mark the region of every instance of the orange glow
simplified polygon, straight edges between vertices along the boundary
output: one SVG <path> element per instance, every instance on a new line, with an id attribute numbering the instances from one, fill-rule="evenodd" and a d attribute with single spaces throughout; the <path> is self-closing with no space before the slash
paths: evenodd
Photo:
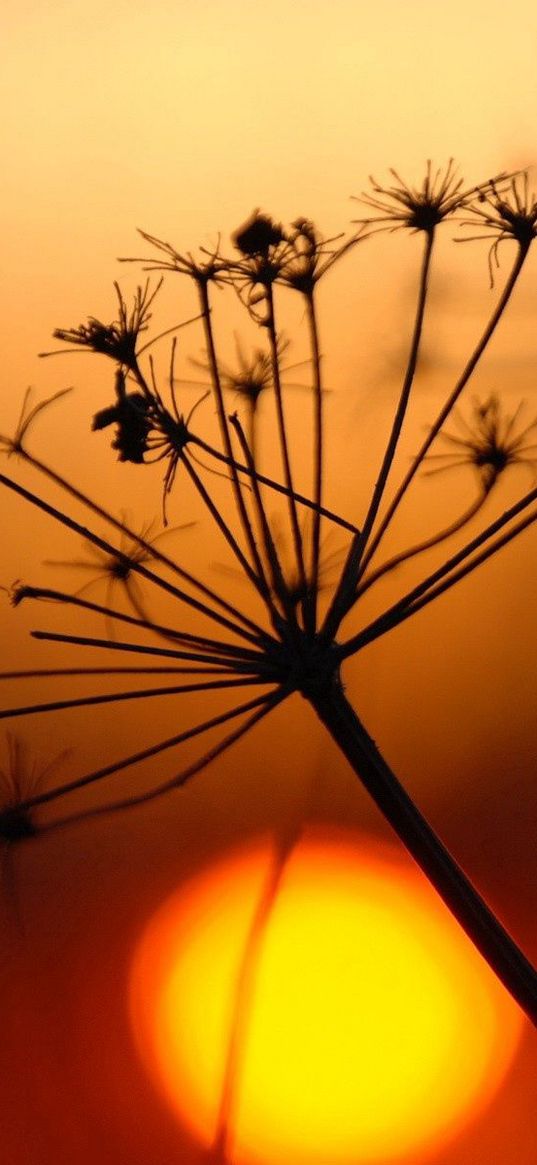
<path id="1" fill-rule="evenodd" d="M 242 1016 L 242 1041 L 235 1065 L 230 1112 L 232 1159 L 238 1165 L 303 1165 L 418 1160 L 418 1154 L 438 1149 L 486 1106 L 504 1078 L 517 1047 L 522 1026 L 517 1009 L 410 861 L 349 832 L 326 830 L 306 834 L 289 857 L 261 943 L 247 1014 Z M 183 1122 L 207 1146 L 215 1136 L 233 1019 L 235 994 L 248 933 L 275 856 L 269 839 L 260 840 L 232 853 L 189 882 L 160 908 L 142 937 L 132 970 L 131 1005 L 135 1029 L 145 1061 Z"/>

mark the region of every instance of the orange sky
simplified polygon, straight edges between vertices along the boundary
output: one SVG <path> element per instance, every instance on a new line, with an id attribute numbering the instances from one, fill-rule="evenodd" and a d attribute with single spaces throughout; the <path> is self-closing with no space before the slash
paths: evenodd
<path id="1" fill-rule="evenodd" d="M 74 326 L 90 315 L 112 319 L 116 277 L 130 295 L 140 271 L 118 267 L 116 256 L 142 253 L 136 227 L 170 239 L 180 250 L 224 238 L 258 205 L 285 221 L 306 213 L 328 234 L 348 229 L 369 172 L 382 179 L 392 164 L 413 182 L 420 179 L 427 156 L 442 164 L 454 154 L 469 184 L 535 161 L 537 14 L 526 0 L 509 13 L 503 4 L 379 0 L 373 5 L 344 0 L 274 0 L 268 7 L 243 0 L 155 0 L 150 4 L 28 0 L 5 8 L 1 84 L 3 110 L 3 361 L 0 432 L 13 429 L 27 385 L 41 397 L 72 384 L 77 390 L 36 425 L 32 448 L 95 494 L 100 488 L 117 513 L 126 506 L 146 521 L 160 508 L 160 473 L 116 466 L 106 435 L 88 435 L 90 415 L 111 401 L 110 371 L 95 357 L 81 355 L 40 362 L 36 353 L 53 347 L 52 328 Z M 200 1157 L 152 1091 L 132 1048 L 124 1005 L 129 962 L 136 937 L 164 896 L 221 847 L 300 813 L 389 835 L 299 698 L 182 794 L 141 811 L 56 833 L 5 861 L 6 889 L 15 878 L 18 920 L 3 893 L 0 902 L 5 951 L 0 962 L 0 999 L 10 1002 L 2 1039 L 0 1104 L 8 1165 L 196 1164 Z M 346 668 L 348 690 L 389 761 L 528 953 L 537 956 L 535 842 L 535 622 L 532 618 L 534 533 Z M 349 433 L 378 456 L 412 319 L 420 240 L 379 237 L 349 257 L 327 282 L 322 301 L 329 430 L 332 436 L 330 501 L 357 521 L 374 473 L 374 457 L 364 458 L 364 476 L 356 475 L 357 457 L 343 459 Z M 400 464 L 413 451 L 487 318 L 494 296 L 488 286 L 486 244 L 450 248 L 450 225 L 440 246 L 426 348 L 430 378 L 420 385 Z M 506 1165 L 533 1165 L 530 1119 L 537 1058 L 536 1036 L 528 1034 L 512 1072 L 489 1112 L 430 1165 L 470 1165 L 479 1157 Z M 510 409 L 525 395 L 529 420 L 535 411 L 533 321 L 537 276 L 534 256 L 525 272 L 502 333 L 475 380 L 475 393 L 504 392 Z M 42 566 L 43 560 L 84 557 L 79 541 L 5 498 L 2 585 L 21 579 L 77 588 L 86 577 Z M 71 746 L 76 773 L 108 759 L 107 745 L 147 741 L 146 725 L 137 714 L 106 710 L 97 715 L 16 721 L 14 727 L 48 756 Z M 416 482 L 414 506 L 404 513 L 392 549 L 417 536 L 434 507 L 440 525 L 472 497 L 470 476 Z M 29 628 L 67 625 L 45 606 L 11 611 L 6 601 L 0 607 L 0 633 L 8 667 L 30 658 L 38 666 L 60 662 L 55 647 L 26 642 Z M 193 294 L 179 281 L 166 287 L 156 317 L 159 329 L 192 314 Z M 209 560 L 213 581 L 227 554 L 202 531 L 180 535 L 190 561 Z M 216 305 L 223 354 L 231 357 L 238 310 L 222 298 Z M 186 356 L 202 356 L 201 334 L 192 330 L 181 342 L 183 376 L 193 376 Z M 290 309 L 286 321 L 295 341 L 288 361 L 306 356 L 299 315 Z M 174 714 L 151 707 L 150 739 L 170 730 Z M 506 505 L 530 480 L 520 469 L 500 500 Z M 187 520 L 178 492 L 170 511 L 171 525 Z M 289 404 L 294 425 L 301 425 L 301 397 Z M 169 355 L 165 346 L 157 349 L 162 373 Z M 185 409 L 197 398 L 184 387 Z M 511 261 L 507 245 L 499 280 Z"/>

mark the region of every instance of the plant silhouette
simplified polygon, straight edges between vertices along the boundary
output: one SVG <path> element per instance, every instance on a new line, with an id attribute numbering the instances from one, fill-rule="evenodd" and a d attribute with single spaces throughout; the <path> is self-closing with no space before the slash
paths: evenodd
<path id="1" fill-rule="evenodd" d="M 345 694 L 342 673 L 345 661 L 407 620 L 485 562 L 537 520 L 537 489 L 533 483 L 509 508 L 485 519 L 499 479 L 516 465 L 533 463 L 532 422 L 520 429 L 517 414 L 504 418 L 496 394 L 474 404 L 472 420 L 463 420 L 455 408 L 500 323 L 537 234 L 537 203 L 525 175 L 503 175 L 466 188 L 451 161 L 443 172 L 428 165 L 422 185 L 413 190 L 392 171 L 392 185 L 373 184 L 360 201 L 364 211 L 353 234 L 325 239 L 306 217 L 285 227 L 257 209 L 233 236 L 231 255 L 216 249 L 182 253 L 156 236 L 140 232 L 151 253 L 138 260 L 147 272 L 190 279 L 197 297 L 196 315 L 142 344 L 160 284 L 139 286 L 130 312 L 117 283 L 118 319 L 108 326 L 96 320 L 54 334 L 72 350 L 100 354 L 114 364 L 114 399 L 92 419 L 97 433 L 112 428 L 117 459 L 142 467 L 155 460 L 164 463 L 163 498 L 172 493 L 179 474 L 191 484 L 256 599 L 259 617 L 253 617 L 190 569 L 181 555 L 164 554 L 161 542 L 133 529 L 28 450 L 27 432 L 47 402 L 26 413 L 14 437 L 2 437 L 2 449 L 64 492 L 65 509 L 5 473 L 1 484 L 79 536 L 114 569 L 114 578 L 141 582 L 176 603 L 181 617 L 176 625 L 160 624 L 136 601 L 132 613 L 113 608 L 111 589 L 105 605 L 57 589 L 18 584 L 12 590 L 12 603 L 43 599 L 105 616 L 121 627 L 121 639 L 37 631 L 39 640 L 108 648 L 121 655 L 163 660 L 182 677 L 178 683 L 2 709 L 1 719 L 75 707 L 223 689 L 233 698 L 229 708 L 84 776 L 39 792 L 20 803 L 17 813 L 29 813 L 195 738 L 218 733 L 198 758 L 155 787 L 35 825 L 35 831 L 55 829 L 86 816 L 122 811 L 180 788 L 297 692 L 309 703 L 378 807 L 486 959 L 530 1018 L 537 1019 L 537 974 L 441 842 L 387 764 Z M 377 232 L 403 230 L 415 234 L 422 248 L 415 320 L 398 399 L 369 502 L 352 523 L 325 505 L 325 400 L 318 305 L 318 283 L 345 257 L 359 252 Z M 415 384 L 437 232 L 454 219 L 474 238 L 490 240 L 489 265 L 497 264 L 499 243 L 512 242 L 513 264 L 482 334 L 411 463 L 394 487 L 401 435 Z M 392 558 L 382 558 L 382 541 L 419 470 L 428 473 L 469 465 L 477 476 L 477 496 L 469 508 L 442 530 L 427 529 L 419 542 Z M 284 346 L 278 316 L 280 295 L 300 296 L 309 346 L 311 374 L 311 492 L 299 493 L 295 481 L 296 446 L 289 425 L 282 361 Z M 201 413 L 181 413 L 176 396 L 176 335 L 172 339 L 167 389 L 158 387 L 150 344 L 186 325 L 203 331 L 204 355 L 219 426 L 219 440 L 209 440 L 196 430 Z M 482 526 L 391 603 L 347 634 L 344 622 L 350 613 L 359 621 L 364 593 L 406 561 L 443 544 L 479 515 Z M 218 353 L 212 289 L 233 290 L 263 337 L 250 358 L 237 346 L 241 371 L 236 383 Z M 273 405 L 279 452 L 269 476 L 260 470 L 256 408 L 260 392 Z M 327 575 L 323 552 L 325 533 L 335 529 L 345 548 Z M 80 504 L 111 531 L 108 539 L 69 513 L 69 502 Z M 228 413 L 225 393 L 234 386 L 246 399 L 245 425 L 239 412 Z M 203 618 L 207 633 L 189 631 L 180 620 L 189 611 Z M 9 809 L 0 814 L 0 831 L 7 840 L 14 821 Z M 151 665 L 107 670 L 156 673 L 167 668 Z M 284 502 L 285 518 L 271 516 L 275 498 Z M 230 495 L 224 507 L 219 496 L 224 487 Z M 454 413 L 460 436 L 448 426 Z M 275 888 L 282 869 L 276 866 L 272 876 Z M 219 473 L 218 494 L 211 472 Z"/>

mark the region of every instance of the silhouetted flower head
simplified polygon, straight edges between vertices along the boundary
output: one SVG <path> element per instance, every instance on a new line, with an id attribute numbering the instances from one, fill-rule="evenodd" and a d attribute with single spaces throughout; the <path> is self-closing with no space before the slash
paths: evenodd
<path id="1" fill-rule="evenodd" d="M 334 264 L 346 252 L 358 241 L 359 234 L 341 242 L 342 234 L 328 239 L 323 239 L 312 221 L 305 218 L 299 218 L 292 223 L 288 238 L 290 246 L 290 253 L 280 276 L 280 282 L 307 295 L 311 295 L 315 284 Z M 337 247 L 332 247 L 332 243 L 339 243 Z"/>
<path id="2" fill-rule="evenodd" d="M 246 257 L 260 257 L 267 258 L 271 250 L 284 242 L 286 238 L 281 225 L 276 225 L 270 217 L 255 210 L 245 223 L 233 233 L 232 238 L 235 247 Z"/>
<path id="3" fill-rule="evenodd" d="M 237 358 L 237 368 L 234 370 L 224 364 L 220 366 L 221 381 L 224 389 L 234 392 L 248 401 L 251 406 L 255 408 L 261 394 L 272 386 L 272 364 L 270 354 L 259 348 L 254 349 L 250 357 L 245 354 L 238 340 L 236 344 Z"/>
<path id="4" fill-rule="evenodd" d="M 505 178 L 504 173 L 480 186 L 469 189 L 463 189 L 463 179 L 458 176 L 454 160 L 450 159 L 444 171 L 440 169 L 433 171 L 431 161 L 427 162 L 426 173 L 421 187 L 412 188 L 405 183 L 394 169 L 389 170 L 396 184 L 389 186 L 382 186 L 371 176 L 373 196 L 365 193 L 355 199 L 374 211 L 375 215 L 354 220 L 364 226 L 391 231 L 407 229 L 414 233 L 422 231 L 430 234 L 442 220 L 467 206 L 476 193 L 494 190 Z"/>
<path id="5" fill-rule="evenodd" d="M 162 538 L 193 526 L 193 521 L 156 532 L 157 524 L 154 520 L 146 523 L 138 530 L 128 531 L 128 515 L 124 510 L 121 514 L 122 527 L 118 549 L 112 553 L 90 543 L 88 547 L 89 557 L 69 560 L 45 560 L 44 565 L 83 570 L 92 576 L 74 595 L 80 596 L 98 583 L 104 584 L 106 595 L 105 600 L 107 608 L 111 606 L 116 592 L 122 591 L 141 621 L 149 624 L 150 618 L 145 608 L 141 581 L 136 571 L 137 566 L 154 562 L 154 548 Z M 113 625 L 107 616 L 109 639 L 114 639 Z M 18 596 L 18 602 L 22 601 L 28 593 L 27 588 L 22 588 Z"/>
<path id="6" fill-rule="evenodd" d="M 478 227 L 481 233 L 472 235 L 456 241 L 466 241 L 485 239 L 493 239 L 489 254 L 489 267 L 492 285 L 493 279 L 492 260 L 498 266 L 498 250 L 500 243 L 508 239 L 514 239 L 523 250 L 527 250 L 537 235 L 537 197 L 534 192 L 530 192 L 528 172 L 511 177 L 507 189 L 498 187 L 497 182 L 490 182 L 487 189 L 483 189 L 466 207 L 472 217 L 463 220 L 463 226 Z"/>
<path id="7" fill-rule="evenodd" d="M 455 414 L 462 436 L 442 431 L 438 436 L 453 447 L 451 453 L 429 455 L 428 460 L 436 460 L 444 463 L 428 473 L 433 473 L 468 464 L 477 470 L 483 491 L 487 494 L 508 466 L 515 464 L 535 465 L 537 459 L 526 455 L 537 448 L 537 443 L 527 443 L 526 439 L 531 430 L 537 428 L 537 418 L 517 432 L 517 424 L 522 404 L 510 415 L 502 415 L 502 407 L 497 394 L 491 394 L 484 402 L 474 401 L 472 424 L 467 424 L 459 414 Z"/>
<path id="8" fill-rule="evenodd" d="M 199 246 L 199 253 L 200 257 L 196 259 L 191 252 L 180 253 L 169 243 L 139 229 L 139 235 L 159 252 L 159 257 L 120 257 L 119 262 L 142 262 L 146 271 L 167 271 L 188 275 L 198 284 L 217 283 L 221 282 L 227 269 L 227 262 L 221 258 L 219 252 L 219 242 L 213 251 Z"/>
<path id="9" fill-rule="evenodd" d="M 129 312 L 117 281 L 114 285 L 118 298 L 119 316 L 118 320 L 108 325 L 91 316 L 87 323 L 73 329 L 56 329 L 53 334 L 55 338 L 77 346 L 75 350 L 85 348 L 96 353 L 108 356 L 124 367 L 135 372 L 137 368 L 137 356 L 136 352 L 139 335 L 147 329 L 151 315 L 150 308 L 161 285 L 162 280 L 150 294 L 148 280 L 144 288 L 138 287 L 136 291 L 132 310 Z M 45 356 L 58 354 L 57 352 L 47 352 L 40 355 Z"/>
<path id="10" fill-rule="evenodd" d="M 270 314 L 268 303 L 274 285 L 280 276 L 291 253 L 289 241 L 281 225 L 276 225 L 270 217 L 256 209 L 249 218 L 232 236 L 233 244 L 243 257 L 239 260 L 228 262 L 228 277 L 253 317 L 260 324 L 266 327 Z M 265 311 L 257 311 L 259 305 L 265 305 Z"/>
<path id="11" fill-rule="evenodd" d="M 65 396 L 72 389 L 68 388 L 60 390 L 51 397 L 39 402 L 30 409 L 30 402 L 32 389 L 28 388 L 25 393 L 20 415 L 15 432 L 11 438 L 0 433 L 0 452 L 6 453 L 8 457 L 17 454 L 24 454 L 24 440 L 29 429 L 38 415 L 53 402 Z"/>
<path id="12" fill-rule="evenodd" d="M 140 464 L 144 462 L 144 455 L 148 449 L 148 439 L 152 426 L 152 421 L 150 417 L 151 403 L 145 396 L 137 392 L 126 392 L 125 377 L 120 369 L 116 375 L 116 403 L 95 413 L 92 424 L 92 431 L 98 431 L 113 424 L 117 426 L 116 436 L 112 444 L 113 448 L 118 450 L 118 460 L 129 461 Z"/>

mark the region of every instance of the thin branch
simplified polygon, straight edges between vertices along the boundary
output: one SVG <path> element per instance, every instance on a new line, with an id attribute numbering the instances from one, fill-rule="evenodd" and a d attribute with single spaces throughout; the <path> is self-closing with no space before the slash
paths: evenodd
<path id="1" fill-rule="evenodd" d="M 414 546 L 395 555 L 384 563 L 378 568 L 365 577 L 363 582 L 356 588 L 356 600 L 360 597 L 380 578 L 411 558 L 438 545 L 460 530 L 480 511 L 488 496 L 488 492 L 482 492 L 474 502 L 461 516 L 439 532 L 422 541 Z"/>
<path id="2" fill-rule="evenodd" d="M 331 638 L 352 602 L 356 584 L 363 572 L 360 567 L 382 500 L 398 444 L 415 376 L 422 334 L 428 286 L 428 280 L 435 235 L 435 230 L 433 226 L 426 234 L 419 286 L 416 314 L 408 361 L 399 400 L 378 478 L 374 488 L 360 536 L 354 539 L 337 589 L 325 619 L 323 631 L 324 638 Z"/>
<path id="3" fill-rule="evenodd" d="M 362 560 L 360 576 L 361 577 L 381 541 L 413 479 L 445 421 L 452 410 L 485 351 L 506 308 L 519 277 L 529 249 L 529 245 L 519 245 L 517 256 L 501 297 L 479 341 L 455 386 L 429 432 L 427 437 L 411 465 L 387 510 L 385 515 Z"/>
<path id="4" fill-rule="evenodd" d="M 537 510 L 517 524 L 510 530 L 461 567 L 442 582 L 431 588 L 422 596 L 390 620 L 386 630 L 390 630 L 423 608 L 473 571 L 537 520 Z"/>
<path id="5" fill-rule="evenodd" d="M 233 616 L 233 621 L 178 588 L 173 587 L 138 563 L 132 562 L 132 568 L 157 585 L 166 589 L 177 598 L 238 635 L 255 643 L 269 638 L 266 631 L 207 586 L 146 540 L 83 493 L 44 463 L 32 456 L 25 450 L 21 450 L 19 455 L 74 498 L 145 550 L 152 558 L 166 566 L 174 573 L 203 594 L 212 602 Z M 0 482 L 65 525 L 79 533 L 84 538 L 117 557 L 131 561 L 128 557 L 56 508 L 50 505 L 4 475 L 0 473 Z"/>
<path id="6" fill-rule="evenodd" d="M 26 598 L 49 600 L 75 606 L 137 627 L 157 633 L 183 646 L 191 645 L 224 655 L 244 660 L 263 660 L 263 655 L 250 649 L 210 638 L 178 630 L 144 620 L 117 609 L 82 598 L 78 595 L 60 591 L 56 589 L 22 585 L 16 589 L 14 601 L 17 605 Z"/>
<path id="7" fill-rule="evenodd" d="M 237 434 L 243 455 L 251 475 L 251 481 L 257 515 L 260 524 L 264 550 L 271 573 L 273 590 L 281 602 L 290 630 L 296 629 L 296 612 L 290 597 L 270 528 L 259 487 L 259 481 L 254 461 L 239 420 L 237 416 L 233 415 L 230 420 Z M 273 607 L 273 614 L 283 634 L 284 630 Z"/>
<path id="8" fill-rule="evenodd" d="M 203 484 L 186 454 L 184 452 L 181 460 L 195 487 L 231 549 L 244 572 L 270 610 L 270 595 L 264 575 L 262 563 L 257 548 L 253 532 L 249 526 L 251 536 L 250 545 L 250 552 L 255 564 L 253 569 L 243 553 L 221 513 Z"/>
<path id="9" fill-rule="evenodd" d="M 321 510 L 323 491 L 323 396 L 321 368 L 321 356 L 319 338 L 319 331 L 314 294 L 315 283 L 311 285 L 311 290 L 306 294 L 307 316 L 309 325 L 314 379 L 314 482 L 313 495 L 314 505 L 312 529 L 311 568 L 311 601 L 312 608 L 311 619 L 315 630 L 317 624 L 317 604 L 319 589 L 320 541 L 321 533 Z"/>
<path id="10" fill-rule="evenodd" d="M 155 666 L 139 667 L 131 666 L 115 667 L 60 668 L 7 671 L 0 672 L 0 680 L 27 679 L 97 675 L 105 675 L 128 674 L 136 675 L 143 674 L 226 674 L 235 672 L 231 665 L 227 667 L 210 667 Z"/>
<path id="11" fill-rule="evenodd" d="M 133 700 L 184 694 L 222 689 L 227 689 L 256 684 L 265 684 L 270 681 L 254 676 L 232 679 L 225 679 L 164 687 L 80 697 L 0 710 L 0 720 L 11 719 L 32 714 L 46 713 L 82 707 L 123 702 Z"/>
<path id="12" fill-rule="evenodd" d="M 254 566 L 248 568 L 251 575 L 257 579 L 256 586 L 263 598 L 262 579 L 258 574 L 260 563 L 247 509 L 243 496 L 241 482 L 235 464 L 224 399 L 212 325 L 207 280 L 197 280 L 200 299 L 208 360 L 216 402 L 223 447 L 231 471 L 232 485 L 238 512 L 242 527 Z"/>
<path id="13" fill-rule="evenodd" d="M 382 635 L 418 609 L 417 601 L 430 590 L 435 597 L 483 562 L 535 520 L 536 514 L 531 515 L 508 531 L 494 542 L 490 541 L 497 532 L 501 530 L 525 509 L 537 500 L 537 489 L 536 487 L 506 511 L 464 547 L 370 624 L 345 643 L 335 647 L 335 655 L 340 661 L 352 655 L 368 643 Z M 457 567 L 467 559 L 486 542 L 490 542 L 479 555 L 464 567 L 460 573 L 455 573 Z M 448 575 L 452 575 L 451 580 L 437 592 L 432 589 Z"/>
<path id="14" fill-rule="evenodd" d="M 287 436 L 280 371 L 278 338 L 276 329 L 273 287 L 269 281 L 266 286 L 266 300 L 268 317 L 266 323 L 270 343 L 272 366 L 272 372 L 275 395 L 280 447 L 283 463 L 289 508 L 289 514 L 297 567 L 302 593 L 306 596 L 307 588 L 302 539 L 296 506 L 288 440 Z M 306 617 L 306 610 L 304 606 L 304 617 Z"/>
<path id="15" fill-rule="evenodd" d="M 179 745 L 254 709 L 262 709 L 269 710 L 287 696 L 287 690 L 280 689 L 273 695 L 265 695 L 257 697 L 228 711 L 208 719 L 195 726 L 147 748 L 130 755 L 61 786 L 57 786 L 24 801 L 17 807 L 21 810 L 30 809 L 50 802 L 102 780 L 107 777 L 157 755 L 166 750 Z M 165 791 L 177 782 L 177 778 L 159 787 L 159 791 Z M 150 795 L 142 795 L 142 800 L 151 798 Z"/>
<path id="16" fill-rule="evenodd" d="M 292 496 L 299 505 L 304 506 L 311 510 L 315 511 L 316 507 L 313 500 L 293 489 L 292 494 L 287 486 L 261 473 L 256 466 L 256 476 L 259 483 L 288 498 Z M 360 533 L 359 527 L 322 505 L 319 509 L 321 516 L 355 535 Z M 190 442 L 196 445 L 212 457 L 229 466 L 229 459 L 222 453 L 215 449 L 201 438 L 190 433 Z M 233 463 L 238 472 L 252 476 L 248 466 L 233 459 Z"/>
<path id="17" fill-rule="evenodd" d="M 269 701 L 265 701 L 265 705 L 251 715 L 245 723 L 231 733 L 212 749 L 208 750 L 200 759 L 189 766 L 176 776 L 144 794 L 136 795 L 80 812 L 47 824 L 40 832 L 48 831 L 74 823 L 84 819 L 124 810 L 154 800 L 176 788 L 181 788 L 198 773 L 204 770 L 216 759 L 225 753 L 230 747 L 244 736 L 285 698 L 286 692 L 277 694 Z M 245 711 L 247 706 L 244 706 L 241 711 Z"/>
<path id="18" fill-rule="evenodd" d="M 234 659 L 233 657 L 206 655 L 202 653 L 190 652 L 144 645 L 70 634 L 49 632 L 35 630 L 30 633 L 33 638 L 44 641 L 67 643 L 79 646 L 87 646 L 104 648 L 111 650 L 162 656 L 175 659 L 219 665 L 225 667 L 232 666 L 235 672 L 246 674 L 258 674 L 263 664 L 263 657 L 260 657 L 259 664 Z"/>

